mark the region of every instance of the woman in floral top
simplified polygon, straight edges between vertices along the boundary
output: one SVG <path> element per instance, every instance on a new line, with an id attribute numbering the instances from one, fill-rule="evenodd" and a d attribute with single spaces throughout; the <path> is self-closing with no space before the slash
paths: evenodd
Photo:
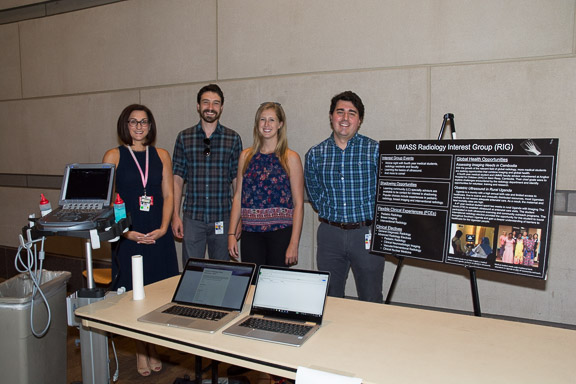
<path id="1" fill-rule="evenodd" d="M 282 105 L 272 102 L 262 104 L 257 110 L 253 132 L 254 140 L 253 146 L 244 150 L 240 155 L 236 189 L 233 200 L 228 237 L 228 248 L 231 256 L 235 259 L 239 258 L 238 240 L 240 237 L 242 261 L 254 263 L 258 265 L 291 266 L 298 263 L 298 250 L 303 218 L 304 182 L 303 171 L 300 156 L 288 148 L 286 129 L 286 118 Z M 241 220 L 241 232 L 239 226 Z"/>

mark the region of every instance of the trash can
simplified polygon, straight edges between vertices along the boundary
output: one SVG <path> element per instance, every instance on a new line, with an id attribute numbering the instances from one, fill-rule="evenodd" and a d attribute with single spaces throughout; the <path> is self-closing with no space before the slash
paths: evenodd
<path id="1" fill-rule="evenodd" d="M 33 283 L 28 274 L 23 273 L 0 283 L 0 381 L 4 383 L 31 383 L 66 384 L 67 351 L 66 284 L 72 273 L 65 271 L 49 271 L 43 270 L 40 287 L 45 296 L 50 308 L 51 316 L 50 326 L 44 336 L 39 338 L 32 333 L 30 318 L 32 302 Z M 34 297 L 33 322 L 36 333 L 40 333 L 47 326 L 48 314 L 43 298 L 38 294 Z"/>

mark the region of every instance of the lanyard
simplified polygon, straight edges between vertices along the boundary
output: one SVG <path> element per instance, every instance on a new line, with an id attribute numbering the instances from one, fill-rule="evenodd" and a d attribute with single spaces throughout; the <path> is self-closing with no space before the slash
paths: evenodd
<path id="1" fill-rule="evenodd" d="M 146 146 L 146 166 L 145 173 L 143 172 L 141 167 L 131 147 L 127 146 L 137 166 L 140 173 L 144 189 L 144 197 L 146 194 L 146 187 L 148 178 L 149 164 L 149 146 Z"/>

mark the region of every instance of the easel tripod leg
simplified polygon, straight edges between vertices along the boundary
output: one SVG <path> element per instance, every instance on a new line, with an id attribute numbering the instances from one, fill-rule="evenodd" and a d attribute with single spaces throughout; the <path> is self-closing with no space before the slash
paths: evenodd
<path id="1" fill-rule="evenodd" d="M 403 264 L 404 258 L 403 256 L 397 256 L 398 262 L 397 268 L 396 268 L 393 279 L 390 286 L 389 291 L 384 303 L 386 304 L 390 304 L 392 296 L 396 287 L 397 281 L 399 277 L 401 269 Z"/>
<path id="2" fill-rule="evenodd" d="M 474 312 L 475 317 L 476 316 L 481 317 L 481 314 L 479 297 L 477 283 L 476 272 L 477 271 L 473 268 L 466 267 L 469 271 L 470 275 L 470 279 L 472 296 Z"/>

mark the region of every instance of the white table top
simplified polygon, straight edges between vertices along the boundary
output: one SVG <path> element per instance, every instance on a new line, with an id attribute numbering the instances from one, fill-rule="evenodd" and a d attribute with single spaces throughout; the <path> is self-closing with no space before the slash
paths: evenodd
<path id="1" fill-rule="evenodd" d="M 171 300 L 179 277 L 174 277 L 145 287 L 146 297 L 140 301 L 132 301 L 132 291 L 77 309 L 76 313 L 86 326 L 142 340 L 213 359 L 294 379 L 297 367 L 301 366 L 343 375 L 362 378 L 364 384 L 387 383 L 576 383 L 576 331 L 565 329 L 389 305 L 369 303 L 346 299 L 328 298 L 323 326 L 300 348 L 224 335 L 219 331 L 212 334 L 138 322 L 137 318 Z"/>

